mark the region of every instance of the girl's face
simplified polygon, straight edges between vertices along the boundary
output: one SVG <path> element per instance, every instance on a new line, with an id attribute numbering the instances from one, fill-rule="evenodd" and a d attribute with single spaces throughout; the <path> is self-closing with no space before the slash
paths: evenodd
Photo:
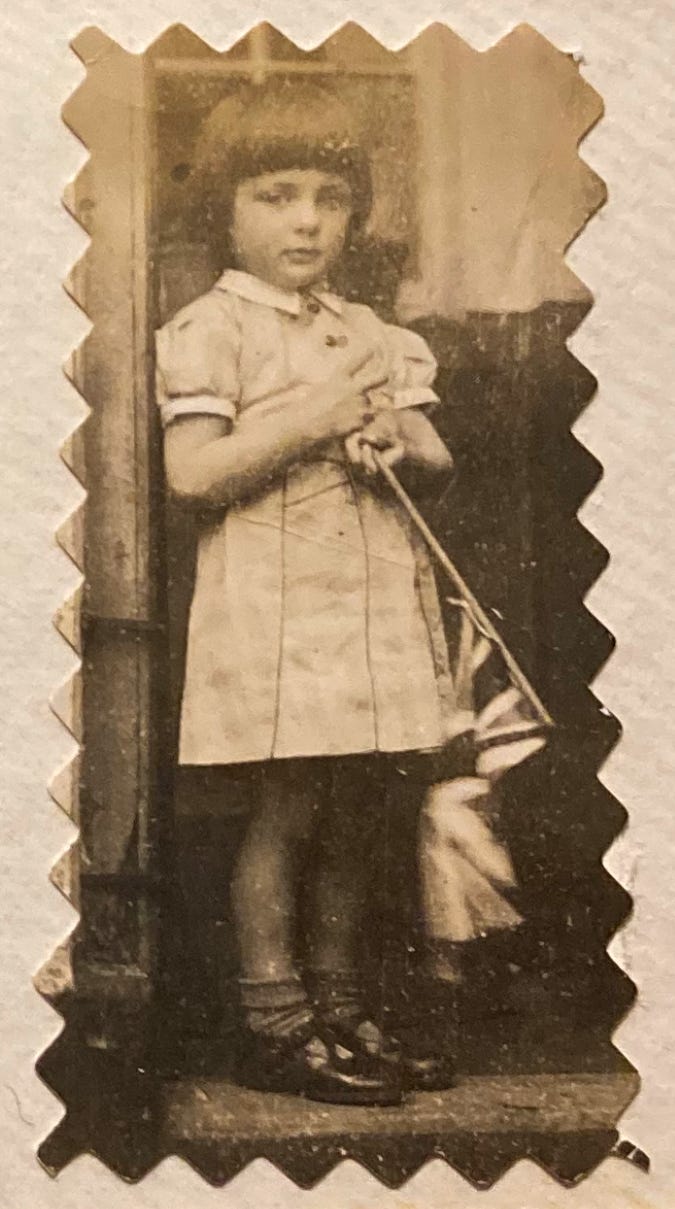
<path id="1" fill-rule="evenodd" d="M 284 290 L 294 291 L 311 286 L 324 278 L 343 250 L 352 207 L 351 189 L 347 181 L 339 175 L 312 169 L 292 169 L 262 174 L 242 181 L 235 192 L 231 228 L 231 237 L 237 266 Z"/>

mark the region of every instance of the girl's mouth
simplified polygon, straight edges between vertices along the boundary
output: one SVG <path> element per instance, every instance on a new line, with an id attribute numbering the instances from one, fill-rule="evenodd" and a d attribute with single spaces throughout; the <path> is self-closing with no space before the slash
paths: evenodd
<path id="1" fill-rule="evenodd" d="M 313 263 L 321 257 L 321 253 L 318 249 L 300 248 L 295 248 L 291 249 L 287 249 L 283 255 L 293 263 L 301 265 Z"/>

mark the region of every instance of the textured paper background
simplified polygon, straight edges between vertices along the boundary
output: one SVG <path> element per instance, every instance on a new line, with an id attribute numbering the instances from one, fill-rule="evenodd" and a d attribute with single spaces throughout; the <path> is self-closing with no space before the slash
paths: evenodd
<path id="1" fill-rule="evenodd" d="M 324 0 L 305 9 L 288 0 L 231 3 L 167 0 L 33 0 L 2 16 L 1 117 L 3 128 L 1 435 L 0 662 L 3 723 L 0 742 L 0 862 L 3 890 L 0 1004 L 2 1027 L 0 1202 L 2 1209 L 127 1209 L 199 1209 L 217 1204 L 232 1209 L 283 1209 L 300 1204 L 325 1209 L 464 1209 L 483 1203 L 503 1209 L 645 1209 L 671 1209 L 675 1202 L 675 1107 L 673 891 L 675 738 L 672 575 L 675 546 L 673 518 L 675 265 L 670 256 L 675 215 L 674 117 L 675 8 L 665 0 L 633 6 L 626 1 L 468 0 L 456 4 L 417 0 L 412 18 L 408 0 Z M 130 49 L 139 51 L 168 24 L 181 20 L 220 48 L 266 17 L 307 48 L 352 17 L 389 45 L 399 47 L 431 20 L 444 20 L 474 45 L 485 48 L 520 21 L 529 21 L 561 48 L 583 54 L 585 75 L 605 98 L 608 115 L 584 143 L 584 155 L 609 184 L 610 203 L 574 247 L 569 262 L 596 293 L 596 305 L 574 340 L 573 349 L 600 379 L 600 392 L 575 431 L 605 466 L 605 479 L 583 511 L 583 520 L 611 550 L 612 562 L 588 603 L 618 638 L 619 648 L 597 683 L 597 693 L 623 721 L 626 735 L 604 770 L 604 780 L 631 811 L 631 828 L 612 849 L 606 864 L 635 896 L 635 916 L 613 942 L 612 953 L 640 985 L 640 1001 L 617 1035 L 617 1043 L 643 1074 L 644 1089 L 622 1121 L 622 1133 L 651 1154 L 654 1173 L 649 1177 L 612 1158 L 578 1189 L 567 1192 L 529 1164 L 519 1164 L 489 1194 L 474 1191 L 440 1161 L 431 1164 L 399 1192 L 390 1192 L 353 1164 L 345 1165 L 312 1192 L 303 1193 L 263 1162 L 257 1162 L 223 1190 L 213 1190 L 183 1164 L 170 1159 L 138 1186 L 127 1186 L 90 1158 L 79 1159 L 54 1182 L 39 1169 L 34 1148 L 60 1115 L 59 1105 L 33 1073 L 33 1060 L 60 1028 L 60 1019 L 33 993 L 30 977 L 73 923 L 73 912 L 47 881 L 49 867 L 73 830 L 48 799 L 46 781 L 72 747 L 48 709 L 47 697 L 73 666 L 73 656 L 51 628 L 50 615 L 78 577 L 53 542 L 52 531 L 79 499 L 79 489 L 56 458 L 56 447 L 82 414 L 82 406 L 59 372 L 60 363 L 88 326 L 61 293 L 60 281 L 86 245 L 85 237 L 60 208 L 59 193 L 86 155 L 59 123 L 59 106 L 83 75 L 66 43 L 84 25 L 95 23 Z"/>

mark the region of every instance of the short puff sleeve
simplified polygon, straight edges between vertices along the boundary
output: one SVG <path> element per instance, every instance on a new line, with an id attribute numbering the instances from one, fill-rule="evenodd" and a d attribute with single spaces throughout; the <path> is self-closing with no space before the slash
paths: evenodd
<path id="1" fill-rule="evenodd" d="M 395 409 L 401 409 L 439 403 L 439 398 L 433 387 L 437 371 L 437 363 L 426 342 L 422 337 L 409 329 L 387 324 L 386 336 L 391 358 L 390 384 Z"/>
<path id="2" fill-rule="evenodd" d="M 211 415 L 224 417 L 232 421 L 236 419 L 240 397 L 239 366 L 239 331 L 232 317 L 208 295 L 183 309 L 156 334 L 156 396 L 164 427 L 179 417 L 190 415 Z"/>

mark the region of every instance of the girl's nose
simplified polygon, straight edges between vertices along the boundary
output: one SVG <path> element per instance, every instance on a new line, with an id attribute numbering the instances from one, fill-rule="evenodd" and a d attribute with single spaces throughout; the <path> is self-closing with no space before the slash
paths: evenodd
<path id="1" fill-rule="evenodd" d="M 318 210 L 313 202 L 307 201 L 299 205 L 294 216 L 294 225 L 296 230 L 304 233 L 315 232 L 318 228 L 320 224 L 320 218 Z"/>

